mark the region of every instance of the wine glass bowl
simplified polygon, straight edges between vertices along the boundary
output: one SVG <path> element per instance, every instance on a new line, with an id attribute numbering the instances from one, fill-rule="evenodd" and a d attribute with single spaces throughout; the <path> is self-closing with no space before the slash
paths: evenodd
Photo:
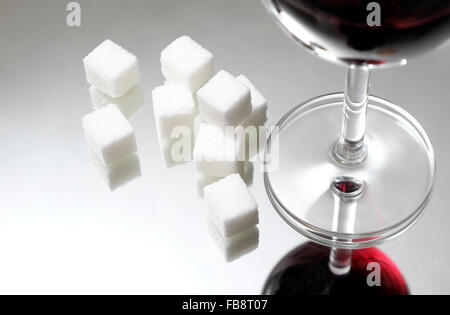
<path id="1" fill-rule="evenodd" d="M 366 64 L 372 67 L 383 67 L 405 64 L 409 58 L 423 53 L 435 48 L 447 40 L 450 27 L 450 2 L 446 0 L 379 0 L 375 2 L 370 0 L 361 1 L 349 0 L 262 0 L 265 6 L 288 36 L 303 47 L 317 55 L 333 62 L 344 64 Z M 379 25 L 373 24 L 377 22 L 377 14 Z"/>

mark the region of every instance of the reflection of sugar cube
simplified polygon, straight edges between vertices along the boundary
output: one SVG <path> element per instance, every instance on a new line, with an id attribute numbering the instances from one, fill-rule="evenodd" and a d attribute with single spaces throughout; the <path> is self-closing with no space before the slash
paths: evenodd
<path id="1" fill-rule="evenodd" d="M 199 111 L 202 118 L 206 123 L 224 126 L 236 126 L 249 116 L 252 110 L 250 89 L 244 84 L 225 71 L 221 70 L 209 81 L 197 91 L 197 98 L 199 106 Z"/>
<path id="2" fill-rule="evenodd" d="M 242 152 L 243 144 L 242 136 L 238 134 L 235 136 L 227 132 L 224 127 L 209 125 L 205 123 L 201 123 L 198 132 L 193 152 L 193 157 L 196 169 L 196 170 L 204 175 L 219 177 L 223 177 L 234 173 L 238 173 L 242 170 L 243 162 L 245 161 L 245 157 Z"/>
<path id="3" fill-rule="evenodd" d="M 219 230 L 223 237 L 227 238 L 244 231 L 259 223 L 258 214 L 258 206 L 255 200 L 250 194 L 246 185 L 239 174 L 232 174 L 214 183 L 209 185 L 204 188 L 204 197 L 207 204 L 208 216 L 212 220 Z"/>
<path id="4" fill-rule="evenodd" d="M 259 229 L 255 226 L 251 227 L 248 229 L 229 238 L 224 238 L 221 234 L 219 230 L 212 221 L 208 218 L 208 228 L 209 232 L 216 244 L 224 256 L 226 261 L 229 262 L 235 260 L 252 251 L 258 247 L 259 239 Z"/>
<path id="5" fill-rule="evenodd" d="M 218 177 L 205 175 L 198 172 L 196 172 L 196 180 L 198 195 L 201 198 L 203 198 L 204 194 L 204 187 L 209 185 L 223 178 L 224 177 Z"/>
<path id="6" fill-rule="evenodd" d="M 178 138 L 159 138 L 159 142 L 161 154 L 165 163 L 166 167 L 172 167 L 178 165 L 183 164 L 192 160 L 193 135 L 183 135 Z"/>
<path id="7" fill-rule="evenodd" d="M 90 86 L 89 90 L 94 110 L 98 109 L 110 104 L 115 104 L 127 119 L 131 118 L 135 114 L 143 107 L 144 99 L 142 89 L 138 86 L 133 87 L 127 92 L 123 96 L 115 98 L 111 97 L 94 86 Z"/>
<path id="8" fill-rule="evenodd" d="M 82 119 L 82 123 L 86 139 L 90 147 L 105 165 L 116 161 L 136 151 L 137 147 L 133 128 L 117 107 L 116 105 L 111 104 L 86 115 Z"/>
<path id="9" fill-rule="evenodd" d="M 120 46 L 108 39 L 103 42 L 83 59 L 87 80 L 92 85 L 106 93 L 112 97 L 120 97 L 138 83 L 140 76 L 137 58 Z"/>
<path id="10" fill-rule="evenodd" d="M 95 167 L 105 182 L 112 191 L 119 187 L 133 180 L 141 175 L 140 161 L 138 156 L 136 153 L 132 153 L 114 162 L 107 165 L 104 165 L 96 154 L 90 149 L 90 155 Z"/>
<path id="11" fill-rule="evenodd" d="M 161 53 L 161 59 L 162 73 L 169 82 L 174 83 L 180 83 L 185 85 L 193 94 L 213 76 L 213 55 L 189 37 L 187 36 L 183 36 L 178 38 L 166 47 Z"/>

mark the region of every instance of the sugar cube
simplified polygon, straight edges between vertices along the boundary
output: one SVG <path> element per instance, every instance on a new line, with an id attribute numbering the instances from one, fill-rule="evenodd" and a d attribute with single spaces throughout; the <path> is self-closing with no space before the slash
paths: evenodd
<path id="1" fill-rule="evenodd" d="M 214 69 L 213 64 L 213 55 L 207 50 L 201 46 L 188 36 L 181 36 L 166 47 L 161 53 L 161 69 L 163 74 L 168 81 L 172 83 L 181 83 L 190 89 L 191 93 L 194 93 L 212 77 Z"/>
<path id="2" fill-rule="evenodd" d="M 83 61 L 87 79 L 88 82 L 110 96 L 115 98 L 121 96 L 138 83 L 140 75 L 137 58 L 120 46 L 108 39 L 103 42 L 84 58 Z"/>
<path id="3" fill-rule="evenodd" d="M 90 147 L 99 157 L 103 164 L 109 164 L 138 150 L 137 149 L 134 131 L 132 127 L 126 118 L 114 104 L 111 104 L 86 115 L 82 119 L 82 123 L 85 136 Z"/>
<path id="4" fill-rule="evenodd" d="M 234 260 L 238 259 L 244 255 L 254 250 L 258 247 L 259 241 L 259 229 L 255 226 L 252 227 L 240 233 L 228 238 L 224 238 L 221 234 L 219 230 L 212 221 L 208 218 L 208 230 L 211 236 L 219 249 L 222 253 L 224 257 L 226 262 L 230 262 Z"/>
<path id="5" fill-rule="evenodd" d="M 252 109 L 250 89 L 226 71 L 221 70 L 209 81 L 201 88 L 197 92 L 197 98 L 199 105 L 199 111 L 201 116 L 204 121 L 210 124 L 214 124 L 224 126 L 237 126 L 250 115 Z"/>
<path id="6" fill-rule="evenodd" d="M 108 186 L 110 190 L 114 190 L 139 177 L 141 174 L 140 162 L 139 157 L 136 153 L 132 153 L 114 162 L 107 165 L 104 165 L 97 154 L 90 148 L 90 155 L 94 165 L 102 178 Z"/>
<path id="7" fill-rule="evenodd" d="M 90 86 L 89 90 L 93 107 L 94 109 L 98 109 L 110 104 L 115 104 L 127 119 L 129 119 L 141 109 L 143 105 L 144 101 L 143 93 L 141 88 L 137 85 L 132 88 L 121 97 L 113 98 L 108 95 L 97 88 L 93 86 Z"/>
<path id="8" fill-rule="evenodd" d="M 240 233 L 259 223 L 258 216 L 258 207 L 256 202 L 250 194 L 246 185 L 239 174 L 232 174 L 204 188 L 204 197 L 206 202 L 209 217 L 216 226 L 224 238 L 227 238 Z"/>
<path id="9" fill-rule="evenodd" d="M 174 128 L 180 126 L 187 126 L 193 134 L 194 124 L 194 120 L 197 114 L 194 100 L 189 90 L 184 86 L 177 84 L 168 84 L 155 88 L 152 92 L 154 115 L 159 136 L 162 138 L 170 138 Z"/>
<path id="10" fill-rule="evenodd" d="M 259 127 L 264 125 L 267 120 L 267 101 L 263 96 L 255 87 L 247 77 L 243 75 L 239 75 L 236 79 L 243 83 L 250 89 L 251 95 L 251 103 L 252 107 L 251 114 L 240 124 L 244 127 L 251 126 Z"/>
<path id="11" fill-rule="evenodd" d="M 223 127 L 214 125 L 210 125 L 203 122 L 200 125 L 194 147 L 193 154 L 194 163 L 197 171 L 205 175 L 216 177 L 223 177 L 235 173 L 239 173 L 242 169 L 245 158 L 242 151 L 243 143 L 243 139 L 239 134 L 235 136 Z"/>

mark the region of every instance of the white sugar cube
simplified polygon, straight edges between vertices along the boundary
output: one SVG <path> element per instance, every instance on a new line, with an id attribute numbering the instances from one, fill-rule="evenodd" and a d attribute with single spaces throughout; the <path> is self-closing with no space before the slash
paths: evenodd
<path id="1" fill-rule="evenodd" d="M 259 229 L 255 226 L 252 227 L 240 233 L 228 238 L 224 238 L 221 234 L 219 230 L 212 221 L 208 218 L 208 230 L 215 243 L 225 258 L 226 262 L 230 262 L 239 258 L 248 253 L 249 253 L 257 248 L 259 243 Z"/>
<path id="2" fill-rule="evenodd" d="M 244 121 L 240 124 L 245 127 L 250 126 L 254 126 L 256 127 L 263 126 L 267 120 L 267 101 L 263 96 L 255 87 L 246 76 L 240 75 L 235 78 L 244 84 L 250 89 L 251 95 L 251 100 L 252 110 L 250 115 L 246 119 L 242 120 Z"/>
<path id="3" fill-rule="evenodd" d="M 223 177 L 235 173 L 239 173 L 242 169 L 245 156 L 242 151 L 243 143 L 242 137 L 238 134 L 236 136 L 231 132 L 220 126 L 210 125 L 202 122 L 200 125 L 194 147 L 193 156 L 196 170 L 204 175 L 216 177 Z"/>
<path id="4" fill-rule="evenodd" d="M 162 138 L 169 138 L 174 130 L 175 127 L 184 126 L 188 127 L 193 134 L 194 124 L 194 120 L 197 114 L 194 100 L 192 95 L 186 87 L 178 84 L 167 84 L 156 88 L 152 92 L 154 115 L 159 136 Z"/>
<path id="5" fill-rule="evenodd" d="M 237 126 L 250 115 L 252 109 L 250 89 L 245 85 L 239 81 L 226 71 L 221 70 L 209 81 L 201 88 L 197 92 L 197 98 L 199 105 L 199 111 L 202 118 L 206 123 L 224 126 Z"/>
<path id="6" fill-rule="evenodd" d="M 168 81 L 172 83 L 180 83 L 189 88 L 193 94 L 212 77 L 214 71 L 213 62 L 213 55 L 207 50 L 201 46 L 188 36 L 183 36 L 178 38 L 166 47 L 161 53 L 161 69 L 163 74 Z"/>
<path id="7" fill-rule="evenodd" d="M 103 164 L 109 164 L 127 155 L 137 151 L 136 141 L 133 128 L 128 121 L 120 111 L 115 104 L 111 104 L 86 115 L 82 119 L 82 123 L 86 139 L 90 147 L 99 157 Z"/>
<path id="8" fill-rule="evenodd" d="M 204 196 L 207 206 L 208 216 L 215 224 L 223 237 L 227 238 L 240 233 L 259 223 L 258 216 L 258 207 L 256 202 L 250 194 L 246 185 L 239 174 L 232 174 L 204 188 Z"/>
<path id="9" fill-rule="evenodd" d="M 141 172 L 139 156 L 135 153 L 132 153 L 114 162 L 107 165 L 104 165 L 97 154 L 96 155 L 91 148 L 90 153 L 91 159 L 94 165 L 102 178 L 108 186 L 110 190 L 114 190 L 137 178 L 141 176 Z"/>
<path id="10" fill-rule="evenodd" d="M 89 90 L 93 107 L 94 109 L 98 109 L 110 104 L 115 104 L 127 119 L 131 118 L 135 114 L 142 108 L 144 101 L 143 92 L 139 85 L 132 88 L 122 96 L 117 98 L 113 98 L 108 95 L 97 88 L 93 86 L 90 86 Z"/>
<path id="11" fill-rule="evenodd" d="M 137 58 L 120 46 L 108 39 L 97 47 L 83 59 L 87 80 L 90 84 L 98 88 L 112 97 L 120 97 L 138 83 L 140 75 Z"/>

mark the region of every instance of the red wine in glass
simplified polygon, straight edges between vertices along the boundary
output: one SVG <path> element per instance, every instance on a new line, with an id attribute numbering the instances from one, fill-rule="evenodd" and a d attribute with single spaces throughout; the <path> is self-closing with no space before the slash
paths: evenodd
<path id="1" fill-rule="evenodd" d="M 375 65 L 388 64 L 398 64 L 412 56 L 431 50 L 448 39 L 450 24 L 450 1 L 446 0 L 380 0 L 376 1 L 368 0 L 272 0 L 274 7 L 285 16 L 288 32 L 308 48 L 324 56 L 339 62 L 348 63 L 363 63 Z M 379 15 L 379 26 L 367 21 L 374 21 L 374 13 Z M 370 3 L 376 3 L 378 8 L 373 7 Z"/>

